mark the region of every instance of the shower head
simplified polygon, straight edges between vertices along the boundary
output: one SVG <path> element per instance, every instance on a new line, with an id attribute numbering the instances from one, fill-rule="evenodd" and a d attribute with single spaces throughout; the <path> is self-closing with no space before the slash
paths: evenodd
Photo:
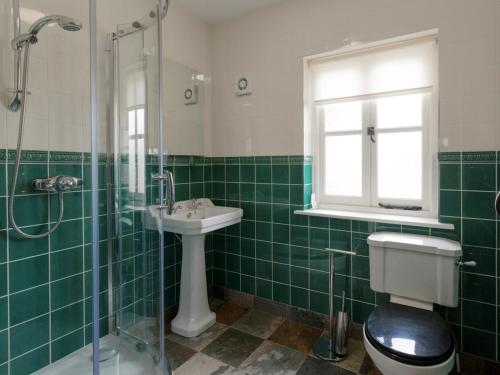
<path id="1" fill-rule="evenodd" d="M 78 21 L 72 18 L 61 15 L 48 15 L 50 16 L 43 17 L 38 20 L 31 25 L 28 31 L 29 34 L 35 35 L 44 27 L 49 24 L 56 23 L 62 28 L 67 31 L 78 31 L 82 28 L 82 24 Z"/>
<path id="2" fill-rule="evenodd" d="M 37 35 L 42 28 L 50 24 L 56 23 L 63 29 L 67 31 L 78 31 L 82 28 L 82 24 L 77 20 L 66 16 L 60 15 L 50 15 L 41 18 L 34 22 L 29 28 L 27 33 L 20 35 L 13 39 L 12 43 L 12 47 L 16 50 L 22 48 L 25 43 L 37 43 Z"/>

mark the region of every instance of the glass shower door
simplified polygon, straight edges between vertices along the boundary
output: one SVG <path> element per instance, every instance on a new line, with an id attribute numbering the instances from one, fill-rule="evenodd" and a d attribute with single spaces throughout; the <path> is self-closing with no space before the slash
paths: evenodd
<path id="1" fill-rule="evenodd" d="M 143 374 L 168 373 L 168 366 L 164 358 L 164 324 L 162 260 L 163 238 L 161 229 L 150 217 L 150 210 L 160 202 L 162 181 L 151 177 L 162 170 L 161 139 L 160 85 L 161 81 L 159 35 L 160 25 L 156 21 L 148 26 L 137 24 L 119 26 L 113 42 L 114 60 L 114 111 L 115 115 L 114 134 L 115 176 L 115 214 L 117 237 L 116 253 L 114 257 L 114 298 L 117 332 L 122 348 L 143 353 Z"/>

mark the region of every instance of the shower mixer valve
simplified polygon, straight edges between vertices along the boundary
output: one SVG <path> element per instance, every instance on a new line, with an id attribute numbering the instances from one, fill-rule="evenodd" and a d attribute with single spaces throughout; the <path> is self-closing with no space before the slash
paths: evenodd
<path id="1" fill-rule="evenodd" d="M 71 176 L 62 176 L 49 177 L 44 179 L 35 179 L 32 184 L 34 189 L 38 191 L 42 191 L 54 193 L 66 192 L 74 190 L 79 188 L 83 184 L 83 180 L 79 178 Z"/>

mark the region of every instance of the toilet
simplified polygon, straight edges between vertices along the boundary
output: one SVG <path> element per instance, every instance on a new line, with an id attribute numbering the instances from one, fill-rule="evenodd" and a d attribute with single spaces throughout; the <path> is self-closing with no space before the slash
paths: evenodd
<path id="1" fill-rule="evenodd" d="M 375 366 L 385 375 L 442 375 L 451 373 L 455 362 L 455 343 L 449 325 L 437 312 L 433 311 L 433 304 L 454 307 L 458 306 L 459 263 L 462 253 L 461 245 L 455 241 L 436 237 L 399 233 L 389 233 L 382 232 L 372 234 L 368 237 L 370 273 L 370 286 L 375 291 L 390 294 L 390 302 L 383 303 L 374 309 L 363 326 L 364 345 Z"/>

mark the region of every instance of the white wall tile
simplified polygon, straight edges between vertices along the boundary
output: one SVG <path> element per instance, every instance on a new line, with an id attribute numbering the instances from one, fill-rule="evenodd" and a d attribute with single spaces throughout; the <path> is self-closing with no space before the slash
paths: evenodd
<path id="1" fill-rule="evenodd" d="M 465 0 L 374 0 L 370 1 L 290 0 L 216 26 L 213 31 L 212 51 L 213 89 L 213 148 L 215 156 L 239 156 L 249 136 L 256 151 L 271 155 L 296 153 L 304 139 L 302 105 L 302 56 L 340 48 L 345 38 L 368 42 L 433 28 L 439 29 L 440 88 L 440 150 L 452 151 L 464 149 L 471 150 L 500 149 L 500 139 L 491 131 L 500 126 L 500 109 L 498 98 L 500 89 L 500 3 L 496 0 Z M 239 102 L 231 91 L 234 73 L 253 71 L 255 87 L 253 95 Z M 250 136 L 239 130 L 238 122 L 254 126 Z M 285 126 L 278 118 L 289 118 Z"/>

